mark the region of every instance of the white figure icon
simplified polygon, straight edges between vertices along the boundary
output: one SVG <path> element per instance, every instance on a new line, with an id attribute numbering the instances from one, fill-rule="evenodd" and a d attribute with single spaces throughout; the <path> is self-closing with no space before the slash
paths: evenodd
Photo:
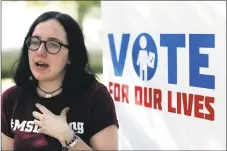
<path id="1" fill-rule="evenodd" d="M 155 57 L 155 53 L 149 51 L 149 52 L 145 49 L 147 45 L 147 41 L 146 38 L 142 37 L 140 39 L 140 47 L 142 48 L 139 52 L 139 54 L 137 60 L 137 65 L 139 65 L 140 71 L 140 79 L 143 80 L 143 74 L 144 76 L 144 81 L 147 81 L 147 75 L 148 77 L 147 70 L 147 66 L 151 67 L 149 68 L 154 68 Z"/>

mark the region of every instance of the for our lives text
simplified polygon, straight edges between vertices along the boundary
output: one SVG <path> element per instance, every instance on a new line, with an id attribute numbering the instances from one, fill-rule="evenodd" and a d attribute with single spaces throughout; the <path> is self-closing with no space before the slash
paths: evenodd
<path id="1" fill-rule="evenodd" d="M 198 118 L 213 121 L 215 120 L 215 114 L 213 106 L 215 99 L 214 97 L 207 96 L 189 93 L 182 92 L 164 91 L 159 89 L 139 86 L 133 86 L 133 90 L 134 91 L 130 92 L 129 85 L 111 82 L 109 82 L 108 87 L 110 93 L 113 98 L 116 102 L 119 102 L 127 104 L 133 103 L 136 105 L 147 108 L 163 111 L 163 101 L 167 102 L 168 103 L 167 112 Z M 163 93 L 167 93 L 167 98 L 163 98 Z M 129 96 L 131 96 L 131 100 Z"/>

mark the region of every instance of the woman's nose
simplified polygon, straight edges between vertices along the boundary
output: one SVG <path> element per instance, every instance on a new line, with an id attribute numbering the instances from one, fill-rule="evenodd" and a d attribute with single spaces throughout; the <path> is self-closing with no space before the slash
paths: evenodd
<path id="1" fill-rule="evenodd" d="M 43 44 L 42 42 L 41 44 L 37 51 L 37 54 L 41 56 L 46 57 L 47 53 L 45 46 L 44 42 Z"/>

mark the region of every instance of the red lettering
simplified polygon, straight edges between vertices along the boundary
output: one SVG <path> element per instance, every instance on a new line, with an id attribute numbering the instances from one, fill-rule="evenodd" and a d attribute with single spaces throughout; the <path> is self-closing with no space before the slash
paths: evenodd
<path id="1" fill-rule="evenodd" d="M 182 101 L 183 103 L 184 115 L 191 116 L 192 114 L 193 100 L 193 94 L 189 94 L 188 99 L 187 98 L 187 93 L 182 93 Z"/>
<path id="2" fill-rule="evenodd" d="M 114 100 L 119 101 L 120 101 L 120 84 L 116 83 L 114 85 Z"/>
<path id="3" fill-rule="evenodd" d="M 119 101 L 129 103 L 128 96 L 128 85 L 122 84 L 117 83 L 109 82 L 109 92 L 115 101 L 121 102 Z"/>
<path id="4" fill-rule="evenodd" d="M 176 99 L 177 103 L 176 107 L 173 107 L 173 102 L 172 91 L 168 91 L 168 112 L 170 112 L 179 114 L 183 114 L 187 116 L 192 116 L 192 109 L 194 109 L 194 117 L 208 120 L 213 121 L 214 121 L 215 117 L 215 112 L 213 106 L 212 108 L 212 104 L 214 104 L 215 99 L 214 97 L 204 96 L 202 95 L 178 92 L 176 94 Z M 147 108 L 151 108 L 153 107 L 155 109 L 162 110 L 162 91 L 159 89 L 155 89 L 144 87 L 139 86 L 135 86 L 134 90 L 135 102 L 136 105 L 143 106 Z M 111 82 L 109 82 L 109 92 L 112 96 L 115 101 L 129 103 L 129 87 L 128 85 Z M 208 112 L 209 113 L 205 113 L 205 108 Z"/>
<path id="5" fill-rule="evenodd" d="M 215 113 L 213 107 L 210 105 L 214 103 L 215 99 L 214 97 L 207 97 L 209 96 L 205 97 L 205 108 L 208 110 L 209 114 L 205 114 L 205 119 L 212 121 L 214 121 Z"/>
<path id="6" fill-rule="evenodd" d="M 156 109 L 159 108 L 157 109 L 162 110 L 162 91 L 158 89 L 154 89 L 154 108 Z"/>
<path id="7" fill-rule="evenodd" d="M 154 109 L 157 109 L 162 110 L 162 91 L 158 89 L 154 89 L 145 87 L 135 86 L 134 93 L 135 91 L 135 104 L 141 106 L 147 107 L 148 108 L 152 108 L 152 104 L 154 104 Z"/>
<path id="8" fill-rule="evenodd" d="M 179 114 L 183 114 L 187 116 L 193 116 L 197 118 L 205 119 L 207 120 L 214 121 L 215 116 L 215 112 L 211 104 L 213 104 L 215 100 L 215 98 L 196 94 L 190 94 L 179 92 L 176 93 L 177 99 L 177 108 L 174 108 L 172 105 L 172 92 L 170 91 L 168 91 L 168 112 L 176 113 Z M 194 115 L 192 115 L 192 109 L 194 109 Z M 206 110 L 210 113 L 205 113 L 205 111 Z M 183 112 L 182 111 L 183 108 Z M 183 107 L 182 106 L 183 104 Z"/>
<path id="9" fill-rule="evenodd" d="M 168 112 L 176 113 L 176 108 L 172 107 L 172 91 L 168 91 Z"/>
<path id="10" fill-rule="evenodd" d="M 179 92 L 177 92 L 177 114 L 181 114 L 181 109 L 182 111 L 181 104 L 181 93 Z"/>
<path id="11" fill-rule="evenodd" d="M 135 90 L 134 88 L 135 92 L 135 103 L 136 105 L 140 105 L 141 107 L 142 103 L 142 87 L 138 86 L 135 86 Z"/>
<path id="12" fill-rule="evenodd" d="M 148 108 L 152 108 L 152 88 L 148 88 L 148 92 L 149 91 L 147 95 L 147 89 L 145 86 L 144 91 L 144 106 Z M 148 98 L 147 96 L 148 94 Z"/>
<path id="13" fill-rule="evenodd" d="M 121 90 L 122 94 L 122 102 L 124 102 L 129 103 L 128 96 L 128 85 L 122 84 L 122 90 L 121 88 L 122 92 Z"/>
<path id="14" fill-rule="evenodd" d="M 203 110 L 203 104 L 200 102 L 204 100 L 204 96 L 200 95 L 195 95 L 194 98 L 195 105 L 194 103 L 195 107 L 194 105 L 194 116 L 198 118 L 204 119 L 204 113 L 201 113 L 200 110 Z"/>

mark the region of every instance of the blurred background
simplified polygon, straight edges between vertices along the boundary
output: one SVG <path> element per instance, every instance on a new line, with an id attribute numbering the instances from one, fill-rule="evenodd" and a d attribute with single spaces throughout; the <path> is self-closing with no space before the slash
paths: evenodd
<path id="1" fill-rule="evenodd" d="M 37 16 L 46 11 L 54 10 L 61 11 L 70 15 L 79 23 L 83 31 L 85 38 L 85 42 L 88 50 L 90 62 L 92 69 L 96 72 L 99 77 L 99 80 L 102 81 L 102 50 L 101 46 L 100 37 L 102 30 L 101 16 L 100 1 L 2 1 L 2 59 L 2 70 L 1 74 L 2 82 L 2 92 L 14 84 L 11 78 L 11 69 L 13 64 L 17 58 L 23 43 L 23 40 L 27 33 L 30 26 Z"/>

